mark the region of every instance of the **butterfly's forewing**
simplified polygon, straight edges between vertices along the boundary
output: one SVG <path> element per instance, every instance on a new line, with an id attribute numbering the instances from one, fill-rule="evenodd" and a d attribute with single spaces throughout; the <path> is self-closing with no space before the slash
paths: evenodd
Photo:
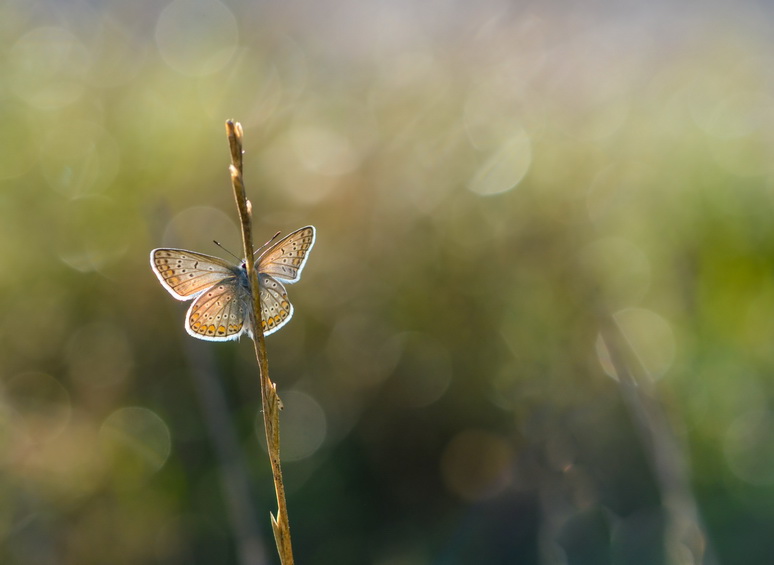
<path id="1" fill-rule="evenodd" d="M 312 225 L 299 229 L 274 244 L 261 255 L 257 262 L 257 271 L 267 274 L 286 283 L 294 283 L 298 281 L 309 253 L 315 241 L 315 229 Z"/>
<path id="2" fill-rule="evenodd" d="M 180 249 L 154 249 L 150 255 L 151 267 L 161 283 L 177 300 L 187 300 L 220 282 L 236 276 L 236 268 L 220 258 Z"/>
<path id="3" fill-rule="evenodd" d="M 199 295 L 190 307 L 186 316 L 185 327 L 187 332 L 191 335 L 201 339 L 213 341 L 224 341 L 238 338 L 241 334 L 246 332 L 252 335 L 249 292 L 237 277 L 219 282 Z"/>
<path id="4" fill-rule="evenodd" d="M 293 306 L 289 301 L 287 293 L 282 283 L 269 275 L 262 273 L 259 276 L 259 281 L 263 335 L 268 335 L 276 331 L 286 324 L 291 318 L 293 314 Z"/>

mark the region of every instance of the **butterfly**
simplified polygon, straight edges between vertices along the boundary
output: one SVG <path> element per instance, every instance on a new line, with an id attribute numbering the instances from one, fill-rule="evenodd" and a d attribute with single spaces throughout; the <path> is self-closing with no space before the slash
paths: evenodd
<path id="1" fill-rule="evenodd" d="M 194 299 L 186 315 L 185 329 L 191 336 L 208 341 L 224 341 L 236 339 L 245 333 L 252 338 L 254 334 L 254 326 L 250 285 L 245 261 L 235 265 L 217 257 L 180 249 L 158 248 L 150 252 L 150 265 L 162 285 L 175 298 L 182 301 Z M 299 229 L 267 247 L 255 261 L 260 291 L 261 324 L 265 336 L 273 333 L 285 325 L 294 314 L 284 284 L 297 283 L 315 241 L 315 227 L 308 226 Z"/>

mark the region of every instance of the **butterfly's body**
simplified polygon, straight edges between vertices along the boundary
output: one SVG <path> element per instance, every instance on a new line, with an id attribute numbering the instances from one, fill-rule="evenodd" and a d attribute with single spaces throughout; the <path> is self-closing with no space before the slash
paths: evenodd
<path id="1" fill-rule="evenodd" d="M 185 328 L 190 335 L 204 340 L 221 341 L 236 339 L 245 333 L 253 338 L 255 328 L 249 279 L 244 260 L 237 266 L 216 257 L 180 249 L 154 249 L 150 255 L 151 267 L 163 286 L 178 300 L 194 300 L 186 315 Z M 290 320 L 294 311 L 283 283 L 291 284 L 298 281 L 308 255 L 315 241 L 315 227 L 307 226 L 292 233 L 268 248 L 255 262 L 259 283 L 263 332 L 266 336 L 277 330 Z"/>

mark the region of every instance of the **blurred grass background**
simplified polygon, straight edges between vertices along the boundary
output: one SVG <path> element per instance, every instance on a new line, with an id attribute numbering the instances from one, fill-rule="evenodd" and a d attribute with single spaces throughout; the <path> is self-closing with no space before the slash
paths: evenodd
<path id="1" fill-rule="evenodd" d="M 774 366 L 772 17 L 768 7 L 755 2 L 656 3 L 480 2 L 263 2 L 200 0 L 112 2 L 9 1 L 0 6 L 0 305 L 0 562 L 12 564 L 276 563 L 267 513 L 276 509 L 260 426 L 257 372 L 250 344 L 196 342 L 182 331 L 184 308 L 161 288 L 147 264 L 150 248 L 173 245 L 219 255 L 211 240 L 240 250 L 223 122 L 231 117 L 245 126 L 245 177 L 254 207 L 256 241 L 312 223 L 319 237 L 301 282 L 288 290 L 297 312 L 290 325 L 268 339 L 271 372 L 285 404 L 282 432 L 291 526 L 297 563 L 398 565 L 496 563 L 543 564 L 770 563 L 774 552 L 774 415 L 771 409 Z M 628 387 L 601 332 L 609 320 L 639 387 Z"/>

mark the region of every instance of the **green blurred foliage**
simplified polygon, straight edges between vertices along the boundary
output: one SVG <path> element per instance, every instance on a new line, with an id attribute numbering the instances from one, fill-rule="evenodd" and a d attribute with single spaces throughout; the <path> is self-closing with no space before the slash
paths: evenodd
<path id="1" fill-rule="evenodd" d="M 5 267 L 0 270 L 0 562 L 9 564 L 168 563 L 275 563 L 268 516 L 275 504 L 260 422 L 257 371 L 250 343 L 198 343 L 182 331 L 184 309 L 159 286 L 147 263 L 150 248 L 175 245 L 218 255 L 213 239 L 240 250 L 223 122 L 231 117 L 245 126 L 245 172 L 258 242 L 312 223 L 319 236 L 301 282 L 288 290 L 297 312 L 288 326 L 268 339 L 271 373 L 286 404 L 282 422 L 290 519 L 298 563 L 399 565 L 483 563 L 672 563 L 670 508 L 655 455 L 622 392 L 599 332 L 601 320 L 612 314 L 652 399 L 689 465 L 690 483 L 680 494 L 697 502 L 708 563 L 768 563 L 774 550 L 769 530 L 774 518 L 774 347 L 774 192 L 771 12 L 751 4 L 709 3 L 699 15 L 666 3 L 600 3 L 582 8 L 565 3 L 243 2 L 146 0 L 142 2 L 8 2 L 0 7 L 0 253 Z M 201 411 L 210 398 L 193 377 L 198 372 L 226 396 L 225 416 L 240 446 L 237 464 L 218 458 L 221 435 Z M 248 496 L 257 526 L 234 517 L 232 464 L 248 469 Z"/>

